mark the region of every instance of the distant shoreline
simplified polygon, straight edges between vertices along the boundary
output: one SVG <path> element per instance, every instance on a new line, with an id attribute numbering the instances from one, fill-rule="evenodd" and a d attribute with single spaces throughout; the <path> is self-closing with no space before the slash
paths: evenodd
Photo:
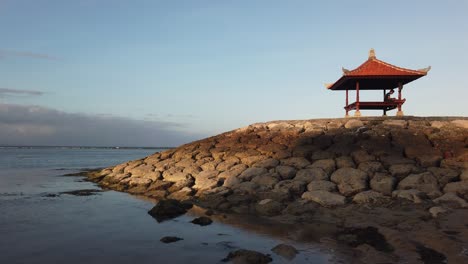
<path id="1" fill-rule="evenodd" d="M 175 147 L 122 147 L 116 146 L 112 147 L 108 146 L 0 146 L 0 149 L 7 149 L 5 148 L 12 149 L 171 149 Z"/>

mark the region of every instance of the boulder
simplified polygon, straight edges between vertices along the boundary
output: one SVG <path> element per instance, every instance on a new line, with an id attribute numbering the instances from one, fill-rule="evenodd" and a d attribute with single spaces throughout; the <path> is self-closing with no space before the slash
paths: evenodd
<path id="1" fill-rule="evenodd" d="M 290 158 L 281 160 L 281 165 L 290 166 L 299 169 L 307 167 L 310 163 L 308 160 L 303 157 L 292 157 Z"/>
<path id="2" fill-rule="evenodd" d="M 400 198 L 412 201 L 415 203 L 421 203 L 425 195 L 424 193 L 416 189 L 411 189 L 407 190 L 396 190 L 392 192 L 392 197 L 396 198 Z"/>
<path id="3" fill-rule="evenodd" d="M 468 197 L 468 181 L 462 181 L 458 182 L 452 182 L 445 185 L 444 190 L 443 188 L 444 193 L 451 193 L 449 192 L 455 193 L 464 198 L 465 199 L 467 199 Z"/>
<path id="4" fill-rule="evenodd" d="M 258 155 L 254 156 L 251 156 L 243 158 L 241 160 L 242 163 L 248 165 L 246 166 L 251 166 L 256 163 L 266 160 L 269 157 L 262 155 Z"/>
<path id="5" fill-rule="evenodd" d="M 213 221 L 208 217 L 203 216 L 196 218 L 191 221 L 191 223 L 202 226 L 210 225 Z"/>
<path id="6" fill-rule="evenodd" d="M 380 202 L 387 199 L 382 193 L 371 190 L 368 191 L 360 192 L 353 197 L 353 202 L 360 204 L 365 203 L 373 203 Z"/>
<path id="7" fill-rule="evenodd" d="M 194 195 L 195 191 L 189 187 L 185 187 L 168 195 L 167 198 L 172 199 L 178 200 L 182 201 L 191 200 L 193 195 Z"/>
<path id="8" fill-rule="evenodd" d="M 277 183 L 273 191 L 285 193 L 293 195 L 300 195 L 304 192 L 306 187 L 306 183 L 302 181 L 286 180 L 284 180 Z"/>
<path id="9" fill-rule="evenodd" d="M 346 199 L 344 196 L 326 191 L 309 191 L 302 194 L 302 199 L 313 201 L 323 206 L 327 207 L 343 205 L 346 203 Z"/>
<path id="10" fill-rule="evenodd" d="M 320 160 L 316 160 L 316 161 L 312 163 L 313 164 L 307 167 L 310 168 L 320 168 L 324 170 L 328 175 L 331 175 L 336 169 L 335 159 L 322 159 Z"/>
<path id="11" fill-rule="evenodd" d="M 448 168 L 431 167 L 427 169 L 430 172 L 435 176 L 438 181 L 440 186 L 442 187 L 446 185 L 447 183 L 456 181 L 459 179 L 459 175 L 460 173 L 456 170 Z"/>
<path id="12" fill-rule="evenodd" d="M 393 165 L 400 164 L 415 164 L 415 161 L 411 159 L 398 155 L 386 155 L 380 157 L 380 160 L 386 168 L 387 168 Z"/>
<path id="13" fill-rule="evenodd" d="M 384 168 L 382 164 L 380 162 L 376 161 L 367 161 L 359 164 L 358 169 L 359 169 L 365 172 L 372 178 L 376 172 L 379 172 L 384 170 Z"/>
<path id="14" fill-rule="evenodd" d="M 334 172 L 331 177 L 331 181 L 337 184 L 340 193 L 346 196 L 351 196 L 357 193 L 367 190 L 368 184 L 368 177 L 367 173 L 358 169 L 350 168 L 341 168 Z"/>
<path id="15" fill-rule="evenodd" d="M 244 171 L 238 176 L 239 178 L 246 181 L 250 181 L 253 178 L 260 175 L 265 174 L 268 172 L 267 169 L 263 168 L 251 167 L 253 168 L 248 168 Z"/>
<path id="16" fill-rule="evenodd" d="M 192 206 L 191 204 L 183 203 L 176 200 L 170 199 L 166 200 L 162 200 L 157 203 L 148 213 L 149 214 L 159 222 L 174 218 L 181 215 L 185 214 Z"/>
<path id="17" fill-rule="evenodd" d="M 355 165 L 353 159 L 349 156 L 341 156 L 336 158 L 336 167 L 339 168 L 344 168 L 348 167 L 355 168 Z"/>
<path id="18" fill-rule="evenodd" d="M 460 198 L 457 194 L 448 192 L 450 193 L 445 193 L 445 194 L 438 198 L 433 200 L 433 202 L 438 203 L 449 203 L 456 204 L 461 207 L 464 208 L 468 208 L 468 204 L 464 199 Z"/>
<path id="19" fill-rule="evenodd" d="M 269 263 L 273 260 L 272 259 L 269 255 L 263 254 L 259 252 L 248 250 L 242 249 L 241 249 L 234 251 L 230 252 L 226 258 L 221 261 L 225 262 L 229 262 L 243 264 L 264 264 Z"/>
<path id="20" fill-rule="evenodd" d="M 168 173 L 165 172 L 163 173 L 163 177 L 165 181 L 174 182 L 180 182 L 186 180 L 191 177 L 191 175 L 186 173 L 180 172 Z"/>
<path id="21" fill-rule="evenodd" d="M 260 175 L 255 177 L 250 181 L 253 182 L 264 188 L 271 189 L 279 182 L 278 177 L 274 177 L 276 176 L 273 174 L 263 174 L 265 175 Z"/>
<path id="22" fill-rule="evenodd" d="M 240 191 L 246 193 L 252 194 L 256 192 L 259 187 L 259 185 L 253 182 L 242 182 L 232 187 L 235 191 Z"/>
<path id="23" fill-rule="evenodd" d="M 447 212 L 448 212 L 447 209 L 444 208 L 439 206 L 434 206 L 429 209 L 429 213 L 431 214 L 433 218 L 437 218 L 439 215 L 444 214 Z"/>
<path id="24" fill-rule="evenodd" d="M 352 119 L 348 121 L 347 121 L 344 126 L 345 128 L 350 129 L 356 128 L 364 126 L 363 122 L 361 120 L 357 119 Z"/>
<path id="25" fill-rule="evenodd" d="M 271 249 L 271 251 L 272 251 L 276 254 L 285 258 L 288 260 L 293 260 L 298 253 L 299 253 L 297 249 L 290 245 L 284 244 L 280 244 Z"/>
<path id="26" fill-rule="evenodd" d="M 270 216 L 272 216 L 279 215 L 284 208 L 285 206 L 279 202 L 272 199 L 264 199 L 262 200 L 256 204 L 255 208 L 257 213 L 261 215 Z"/>
<path id="27" fill-rule="evenodd" d="M 273 158 L 271 158 L 261 161 L 258 162 L 253 165 L 253 167 L 257 167 L 269 169 L 274 168 L 279 165 L 279 161 L 278 160 Z"/>
<path id="28" fill-rule="evenodd" d="M 316 180 L 318 181 L 313 181 L 308 184 L 307 186 L 307 190 L 310 191 L 324 191 L 333 192 L 337 190 L 337 187 L 335 183 L 329 181 L 321 180 Z"/>
<path id="29" fill-rule="evenodd" d="M 318 160 L 327 159 L 333 159 L 335 157 L 335 153 L 334 153 L 330 151 L 320 150 L 316 150 L 318 151 L 314 151 L 310 156 L 310 159 L 314 161 Z"/>
<path id="30" fill-rule="evenodd" d="M 323 169 L 319 168 L 310 168 L 306 169 L 302 169 L 297 172 L 295 177 L 294 180 L 297 181 L 302 181 L 306 183 L 310 183 L 311 181 L 322 180 L 328 180 L 329 176 L 327 174 Z"/>
<path id="31" fill-rule="evenodd" d="M 226 179 L 232 177 L 236 177 L 240 175 L 241 173 L 247 169 L 247 166 L 244 164 L 239 164 L 232 167 L 227 171 L 223 172 L 218 175 L 218 178 L 224 178 Z"/>
<path id="32" fill-rule="evenodd" d="M 164 243 L 173 243 L 184 239 L 178 237 L 172 236 L 166 236 L 160 239 L 160 241 Z"/>
<path id="33" fill-rule="evenodd" d="M 397 182 L 396 178 L 395 178 L 384 173 L 376 173 L 372 179 L 371 178 L 370 185 L 371 189 L 377 192 L 379 192 L 385 195 L 391 195 L 395 187 Z"/>
<path id="34" fill-rule="evenodd" d="M 295 177 L 297 171 L 294 167 L 286 166 L 277 166 L 276 168 L 276 172 L 280 175 L 283 180 L 286 180 L 291 179 Z"/>
<path id="35" fill-rule="evenodd" d="M 383 125 L 388 126 L 396 127 L 401 128 L 406 128 L 407 126 L 407 122 L 406 120 L 391 119 L 383 121 Z"/>
<path id="36" fill-rule="evenodd" d="M 390 166 L 389 169 L 390 174 L 398 179 L 403 179 L 409 175 L 411 173 L 416 173 L 418 172 L 418 168 L 413 164 L 396 164 Z"/>
<path id="37" fill-rule="evenodd" d="M 468 181 L 468 169 L 464 169 L 461 173 L 460 176 L 460 180 L 463 181 Z"/>
<path id="38" fill-rule="evenodd" d="M 431 198 L 436 198 L 442 194 L 436 178 L 429 171 L 424 173 L 416 174 L 411 174 L 401 181 L 400 181 L 398 185 L 398 189 L 402 190 L 415 189 L 419 190 L 424 193 Z"/>
<path id="39" fill-rule="evenodd" d="M 455 125 L 457 127 L 461 128 L 468 129 L 468 120 L 455 120 L 451 121 L 451 124 Z"/>
<path id="40" fill-rule="evenodd" d="M 356 164 L 360 164 L 362 162 L 370 161 L 374 161 L 375 159 L 376 158 L 372 155 L 370 155 L 367 151 L 360 149 L 362 150 L 358 150 L 351 153 L 351 156 Z"/>
<path id="41" fill-rule="evenodd" d="M 218 186 L 218 179 L 215 177 L 220 173 L 217 171 L 203 171 L 198 174 L 195 179 L 195 184 L 192 188 L 200 190 L 211 189 Z"/>

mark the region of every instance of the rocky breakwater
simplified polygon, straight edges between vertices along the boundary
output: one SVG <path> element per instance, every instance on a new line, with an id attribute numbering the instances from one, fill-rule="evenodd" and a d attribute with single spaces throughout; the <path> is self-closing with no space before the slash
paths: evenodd
<path id="1" fill-rule="evenodd" d="M 430 222 L 437 218 L 452 213 L 466 212 L 468 196 L 468 118 L 432 117 L 405 117 L 401 118 L 323 119 L 296 121 L 279 121 L 256 124 L 191 143 L 144 158 L 104 169 L 98 172 L 90 173 L 89 178 L 104 187 L 159 199 L 173 199 L 192 202 L 216 212 L 230 212 L 244 214 L 255 214 L 275 218 L 281 221 L 305 221 L 320 220 L 334 223 L 343 228 L 366 226 L 375 226 L 391 243 L 393 238 L 392 252 L 385 252 L 385 257 L 395 257 L 422 260 L 422 255 L 412 256 L 422 245 L 433 244 L 430 248 L 438 248 L 435 252 L 443 252 L 444 257 L 467 254 L 460 249 L 443 245 L 423 236 L 416 243 L 414 238 L 402 239 L 394 237 L 396 231 L 421 230 L 424 226 L 413 226 L 419 222 Z M 374 254 L 375 247 L 360 249 L 365 256 Z M 467 230 L 457 232 L 462 242 L 467 243 Z M 369 243 L 353 243 L 357 247 Z M 459 245 L 452 240 L 452 245 Z"/>

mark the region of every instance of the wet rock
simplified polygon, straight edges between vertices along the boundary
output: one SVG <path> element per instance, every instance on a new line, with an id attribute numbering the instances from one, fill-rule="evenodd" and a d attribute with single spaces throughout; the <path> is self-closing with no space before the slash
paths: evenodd
<path id="1" fill-rule="evenodd" d="M 464 199 L 460 198 L 457 194 L 449 192 L 450 193 L 445 193 L 445 194 L 438 198 L 433 200 L 433 202 L 438 203 L 449 203 L 457 205 L 462 208 L 468 208 L 468 204 Z"/>
<path id="2" fill-rule="evenodd" d="M 311 168 L 318 168 L 322 169 L 329 175 L 331 175 L 336 169 L 336 164 L 334 159 L 323 159 L 319 160 L 316 160 L 316 161 L 312 163 L 313 164 L 307 167 Z"/>
<path id="3" fill-rule="evenodd" d="M 310 191 L 324 191 L 333 192 L 337 190 L 337 187 L 335 183 L 329 181 L 321 180 L 317 180 L 319 181 L 314 181 L 310 182 L 307 186 L 307 190 Z"/>
<path id="4" fill-rule="evenodd" d="M 351 168 L 341 168 L 334 172 L 331 177 L 331 181 L 337 184 L 339 189 L 340 193 L 346 196 L 351 196 L 355 194 L 366 190 L 368 185 L 368 177 L 367 173 L 357 169 Z"/>
<path id="5" fill-rule="evenodd" d="M 271 199 L 264 199 L 257 203 L 255 207 L 257 213 L 261 215 L 270 216 L 274 216 L 280 214 L 282 210 L 283 210 L 285 206 L 279 202 Z"/>
<path id="6" fill-rule="evenodd" d="M 89 196 L 98 194 L 98 193 L 102 192 L 102 190 L 94 189 L 84 189 L 82 190 L 76 190 L 70 191 L 60 192 L 60 194 L 65 194 L 77 196 Z"/>
<path id="7" fill-rule="evenodd" d="M 372 190 L 368 190 L 370 191 L 366 191 L 356 194 L 353 198 L 353 202 L 360 204 L 367 203 L 377 203 L 383 201 L 387 199 L 383 194 Z"/>
<path id="8" fill-rule="evenodd" d="M 392 197 L 396 198 L 400 198 L 404 199 L 409 200 L 415 203 L 421 203 L 423 200 L 425 196 L 424 193 L 416 189 L 411 189 L 407 190 L 396 190 L 392 192 Z"/>
<path id="9" fill-rule="evenodd" d="M 184 214 L 192 207 L 192 205 L 187 203 L 183 203 L 176 200 L 170 199 L 166 200 L 162 200 L 157 203 L 148 213 L 149 214 L 159 222 L 160 222 L 174 218 Z"/>
<path id="10" fill-rule="evenodd" d="M 291 179 L 295 177 L 297 171 L 294 167 L 286 166 L 277 166 L 276 168 L 276 172 L 280 175 L 283 180 L 286 180 Z"/>
<path id="11" fill-rule="evenodd" d="M 158 190 L 166 190 L 173 185 L 173 182 L 163 181 L 164 180 L 159 180 L 157 181 L 153 181 L 150 186 L 146 189 L 149 191 Z"/>
<path id="12" fill-rule="evenodd" d="M 168 195 L 167 198 L 172 199 L 174 199 L 182 201 L 191 200 L 195 192 L 192 188 L 188 187 L 185 187 L 181 189 Z"/>
<path id="13" fill-rule="evenodd" d="M 191 221 L 191 223 L 202 226 L 210 225 L 213 221 L 208 217 L 203 216 L 196 218 Z"/>
<path id="14" fill-rule="evenodd" d="M 411 174 L 401 181 L 400 181 L 398 185 L 398 189 L 402 190 L 415 189 L 419 190 L 424 193 L 431 198 L 436 198 L 442 194 L 439 187 L 437 180 L 429 171 L 424 173 L 416 174 Z"/>
<path id="15" fill-rule="evenodd" d="M 307 169 L 302 169 L 297 172 L 295 177 L 294 178 L 295 181 L 302 181 L 306 183 L 310 183 L 311 181 L 324 180 L 328 180 L 329 177 L 323 169 L 319 168 L 309 168 Z"/>
<path id="16" fill-rule="evenodd" d="M 160 241 L 164 243 L 173 243 L 184 239 L 174 236 L 166 236 L 160 239 Z"/>
<path id="17" fill-rule="evenodd" d="M 269 255 L 263 254 L 259 252 L 248 250 L 242 249 L 230 252 L 226 258 L 221 261 L 225 262 L 229 262 L 230 261 L 234 263 L 243 264 L 264 264 L 269 263 L 273 260 L 272 259 Z"/>
<path id="18" fill-rule="evenodd" d="M 239 191 L 246 193 L 251 194 L 255 193 L 259 187 L 259 185 L 254 182 L 241 182 L 241 183 L 232 187 L 234 190 Z"/>
<path id="19" fill-rule="evenodd" d="M 467 199 L 468 197 L 468 181 L 462 181 L 458 182 L 453 182 L 446 184 L 443 190 L 444 190 L 444 193 L 451 193 L 449 192 L 455 193 L 464 198 L 465 199 Z"/>
<path id="20" fill-rule="evenodd" d="M 390 166 L 389 169 L 390 174 L 398 179 L 403 179 L 409 175 L 411 173 L 417 173 L 418 171 L 417 167 L 413 164 L 396 164 Z"/>
<path id="21" fill-rule="evenodd" d="M 346 199 L 344 196 L 326 191 L 309 191 L 302 194 L 302 199 L 313 201 L 323 206 L 328 207 L 343 205 L 346 203 Z"/>
<path id="22" fill-rule="evenodd" d="M 417 245 L 416 249 L 420 256 L 421 261 L 424 263 L 447 263 L 447 259 L 446 256 L 430 248 L 426 247 L 422 245 Z"/>
<path id="23" fill-rule="evenodd" d="M 375 159 L 376 158 L 372 155 L 371 155 L 364 150 L 358 150 L 351 153 L 351 156 L 356 164 L 359 164 L 363 162 L 370 161 L 374 161 Z"/>
<path id="24" fill-rule="evenodd" d="M 378 173 L 371 179 L 370 184 L 370 186 L 372 190 L 379 192 L 385 195 L 391 195 L 396 185 L 397 181 L 395 178 L 384 173 Z"/>
<path id="25" fill-rule="evenodd" d="M 299 253 L 296 248 L 290 245 L 284 244 L 280 244 L 271 249 L 271 251 L 272 251 L 278 255 L 290 260 L 294 259 L 297 254 Z"/>
<path id="26" fill-rule="evenodd" d="M 296 195 L 300 196 L 305 191 L 306 187 L 306 183 L 302 181 L 286 180 L 284 180 L 277 183 L 273 191 L 291 194 L 292 195 Z"/>
<path id="27" fill-rule="evenodd" d="M 395 249 L 388 243 L 384 236 L 381 234 L 377 228 L 371 226 L 363 228 L 346 228 L 340 232 L 339 232 L 337 236 L 337 240 L 348 245 L 352 247 L 356 247 L 360 245 L 367 244 L 382 252 L 391 252 Z"/>

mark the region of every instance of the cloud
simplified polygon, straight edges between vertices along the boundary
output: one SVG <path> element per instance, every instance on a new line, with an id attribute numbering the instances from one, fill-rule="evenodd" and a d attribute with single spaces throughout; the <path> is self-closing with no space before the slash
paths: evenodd
<path id="1" fill-rule="evenodd" d="M 23 51 L 7 50 L 0 49 L 0 58 L 17 57 L 29 58 L 47 60 L 59 60 L 59 58 L 48 54 L 39 53 L 27 51 Z"/>
<path id="2" fill-rule="evenodd" d="M 17 96 L 40 96 L 44 94 L 44 92 L 35 90 L 28 90 L 14 89 L 4 88 L 0 88 L 0 98 L 4 97 Z"/>
<path id="3" fill-rule="evenodd" d="M 0 145 L 22 145 L 79 146 L 177 146 L 200 138 L 204 135 L 184 131 L 184 124 L 172 122 L 139 120 L 113 116 L 69 113 L 39 106 L 11 104 L 0 104 Z"/>

